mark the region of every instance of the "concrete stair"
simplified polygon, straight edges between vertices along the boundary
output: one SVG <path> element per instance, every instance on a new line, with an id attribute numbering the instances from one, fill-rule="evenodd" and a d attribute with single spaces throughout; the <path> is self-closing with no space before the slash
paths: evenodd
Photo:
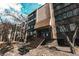
<path id="1" fill-rule="evenodd" d="M 31 49 L 37 48 L 40 44 L 41 45 L 44 40 L 45 39 L 35 37 L 32 39 L 33 40 L 29 42 L 31 43 L 27 46 L 31 47 Z"/>

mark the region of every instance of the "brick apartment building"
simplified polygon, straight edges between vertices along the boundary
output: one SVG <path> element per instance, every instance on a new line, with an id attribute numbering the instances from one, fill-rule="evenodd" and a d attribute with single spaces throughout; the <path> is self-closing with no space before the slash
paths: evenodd
<path id="1" fill-rule="evenodd" d="M 28 20 L 26 22 L 26 26 L 28 34 L 28 37 L 31 37 L 36 34 L 36 31 L 34 27 L 35 26 L 36 18 L 36 10 L 34 11 L 30 14 L 28 16 Z"/>
<path id="2" fill-rule="evenodd" d="M 37 20 L 36 21 L 35 28 L 37 32 L 38 37 L 42 37 L 46 39 L 46 41 L 51 41 L 49 40 L 57 39 L 56 34 L 56 30 L 55 21 L 53 8 L 53 4 L 45 4 L 45 5 L 38 9 L 37 8 L 37 12 L 36 16 L 37 14 L 36 18 Z"/>
<path id="3" fill-rule="evenodd" d="M 27 26 L 28 30 L 27 28 L 28 34 L 28 36 L 31 36 L 35 35 L 39 38 L 43 39 L 44 38 L 47 40 L 45 41 L 50 41 L 52 39 L 57 39 L 56 34 L 56 27 L 55 29 L 56 25 L 55 27 L 55 21 L 53 9 L 53 4 L 46 4 L 42 6 L 36 10 L 32 12 L 32 13 L 28 15 Z"/>
<path id="4" fill-rule="evenodd" d="M 50 40 L 57 39 L 58 40 L 58 44 L 61 45 L 69 45 L 65 42 L 67 42 L 65 37 L 66 36 L 62 35 L 62 31 L 68 34 L 68 37 L 69 35 L 71 39 L 74 32 L 76 26 L 78 26 L 78 20 L 79 22 L 78 18 L 79 20 L 78 14 L 79 16 L 79 4 L 75 3 L 53 3 L 55 4 L 51 3 L 47 3 L 45 4 L 33 12 L 29 15 L 28 14 L 28 19 L 27 23 L 28 21 L 27 25 L 28 23 L 28 28 L 31 28 L 29 29 L 28 30 L 28 31 L 31 36 L 35 34 L 33 34 L 34 32 L 37 36 L 38 37 L 45 38 L 47 42 L 48 41 Z M 78 38 L 79 35 L 77 33 L 77 37 L 76 41 L 77 45 L 79 41 Z"/>
<path id="5" fill-rule="evenodd" d="M 79 15 L 78 17 L 79 13 L 79 4 L 75 3 L 55 3 L 54 6 L 54 12 L 56 20 L 57 32 L 57 36 L 59 45 L 69 45 L 65 42 L 68 42 L 65 40 L 66 38 L 63 34 L 62 36 L 62 32 L 64 32 L 72 39 L 73 34 L 76 27 L 77 25 L 78 27 L 79 21 Z M 77 33 L 76 44 L 79 45 L 79 39 L 78 41 L 79 38 L 78 37 L 79 35 L 77 31 Z"/>

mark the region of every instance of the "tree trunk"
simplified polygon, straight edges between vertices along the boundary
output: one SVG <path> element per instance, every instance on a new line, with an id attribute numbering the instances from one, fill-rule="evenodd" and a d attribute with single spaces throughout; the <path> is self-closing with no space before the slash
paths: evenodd
<path id="1" fill-rule="evenodd" d="M 2 35 L 1 33 L 0 41 L 2 41 Z"/>
<path id="2" fill-rule="evenodd" d="M 26 31 L 25 36 L 24 43 L 26 43 L 27 39 L 27 33 Z"/>
<path id="3" fill-rule="evenodd" d="M 17 26 L 15 24 L 15 29 L 14 36 L 14 40 L 15 42 L 16 34 Z"/>
<path id="4" fill-rule="evenodd" d="M 72 54 L 76 54 L 75 47 L 70 46 L 70 49 Z"/>
<path id="5" fill-rule="evenodd" d="M 8 38 L 10 42 L 12 41 L 11 34 L 12 30 L 9 30 Z"/>
<path id="6" fill-rule="evenodd" d="M 75 48 L 74 45 L 70 40 L 68 36 L 64 33 L 62 33 L 66 36 L 67 40 L 68 44 L 69 42 L 70 49 L 72 54 L 76 54 Z"/>
<path id="7" fill-rule="evenodd" d="M 72 54 L 76 54 L 76 53 L 75 49 L 74 44 L 72 44 L 70 40 L 67 38 L 68 44 L 69 42 L 71 52 Z"/>

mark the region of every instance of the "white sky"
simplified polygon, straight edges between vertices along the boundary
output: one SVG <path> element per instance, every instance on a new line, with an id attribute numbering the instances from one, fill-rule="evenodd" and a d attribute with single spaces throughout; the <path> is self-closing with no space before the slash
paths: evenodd
<path id="1" fill-rule="evenodd" d="M 21 4 L 13 3 L 0 3 L 0 12 L 4 11 L 6 9 L 10 9 L 10 7 L 19 12 L 20 12 L 22 7 Z M 38 3 L 42 5 L 46 3 Z"/>
<path id="2" fill-rule="evenodd" d="M 10 7 L 16 10 L 17 11 L 21 11 L 22 6 L 20 4 L 14 3 L 0 3 L 0 11 L 4 10 L 5 9 L 9 9 Z"/>

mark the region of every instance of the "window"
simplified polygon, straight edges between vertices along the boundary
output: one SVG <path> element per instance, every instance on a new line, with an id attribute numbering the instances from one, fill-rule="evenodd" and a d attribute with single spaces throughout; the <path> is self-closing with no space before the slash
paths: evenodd
<path id="1" fill-rule="evenodd" d="M 46 32 L 46 36 L 49 36 L 48 32 L 47 34 Z"/>
<path id="2" fill-rule="evenodd" d="M 72 4 L 70 7 L 70 11 L 71 10 L 77 7 L 76 4 Z"/>
<path id="3" fill-rule="evenodd" d="M 63 16 L 63 18 L 66 18 L 67 17 L 67 13 L 64 13 Z"/>
<path id="4" fill-rule="evenodd" d="M 62 15 L 59 15 L 55 18 L 58 20 L 62 20 Z"/>
<path id="5" fill-rule="evenodd" d="M 73 8 L 76 8 L 78 6 L 75 4 L 73 4 Z"/>
<path id="6" fill-rule="evenodd" d="M 59 4 L 56 8 L 56 10 L 62 9 L 61 8 L 61 6 Z"/>
<path id="7" fill-rule="evenodd" d="M 35 18 L 36 18 L 36 13 L 35 13 L 33 14 L 32 14 L 28 17 L 29 21 Z"/>
<path id="8" fill-rule="evenodd" d="M 64 9 L 65 12 L 69 10 L 70 10 L 69 7 L 69 6 Z"/>
<path id="9" fill-rule="evenodd" d="M 55 12 L 55 15 L 61 14 L 62 12 L 62 10 L 59 10 Z"/>
<path id="10" fill-rule="evenodd" d="M 63 12 L 65 11 L 65 8 L 64 8 L 60 11 Z"/>
<path id="11" fill-rule="evenodd" d="M 61 26 L 59 27 L 60 31 L 61 32 L 67 32 L 68 30 L 65 26 Z"/>
<path id="12" fill-rule="evenodd" d="M 72 23 L 74 24 L 70 24 L 70 30 L 73 31 L 75 30 L 76 26 L 76 24 Z"/>
<path id="13" fill-rule="evenodd" d="M 36 20 L 36 17 L 33 19 Z"/>
<path id="14" fill-rule="evenodd" d="M 68 11 L 70 12 L 67 12 L 67 17 L 69 17 L 73 16 L 72 11 Z"/>
<path id="15" fill-rule="evenodd" d="M 73 11 L 73 15 L 78 15 L 78 9 L 74 9 Z"/>
<path id="16" fill-rule="evenodd" d="M 34 34 L 36 34 L 36 31 L 34 31 Z"/>
<path id="17" fill-rule="evenodd" d="M 60 32 L 64 32 L 65 28 L 62 26 L 58 27 L 60 28 Z"/>
<path id="18" fill-rule="evenodd" d="M 32 28 L 33 28 L 33 25 L 29 26 Z"/>

